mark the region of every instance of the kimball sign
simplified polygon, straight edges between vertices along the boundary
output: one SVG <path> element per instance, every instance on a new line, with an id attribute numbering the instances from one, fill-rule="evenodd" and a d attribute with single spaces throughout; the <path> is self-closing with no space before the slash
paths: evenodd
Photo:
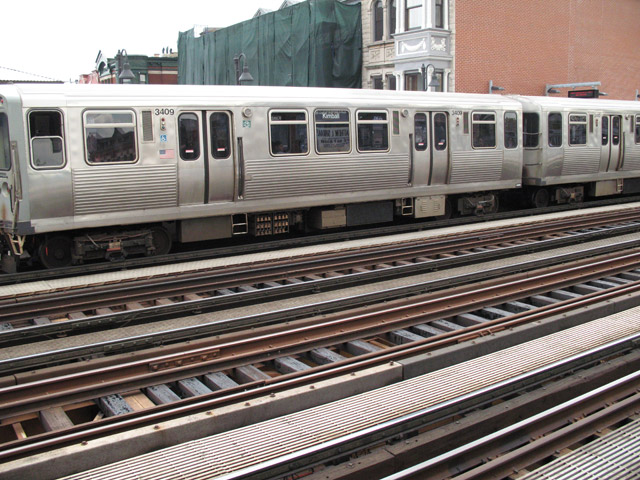
<path id="1" fill-rule="evenodd" d="M 568 93 L 568 97 L 571 98 L 599 98 L 599 90 L 597 89 L 589 89 L 587 90 L 577 90 L 569 91 Z"/>

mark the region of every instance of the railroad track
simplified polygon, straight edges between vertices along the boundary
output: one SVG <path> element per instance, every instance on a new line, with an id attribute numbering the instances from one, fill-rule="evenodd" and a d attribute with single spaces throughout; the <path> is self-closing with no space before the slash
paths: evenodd
<path id="1" fill-rule="evenodd" d="M 533 216 L 571 210 L 578 210 L 629 203 L 640 202 L 640 196 L 630 197 L 591 201 L 578 204 L 567 204 L 535 209 L 518 210 L 487 215 L 480 217 L 468 217 L 429 221 L 336 232 L 276 240 L 248 242 L 240 245 L 224 246 L 193 251 L 187 251 L 156 257 L 131 258 L 119 261 L 80 265 L 65 268 L 45 270 L 34 270 L 15 273 L 0 273 L 0 286 L 33 281 L 60 278 L 104 272 L 130 269 L 198 260 L 225 257 L 247 253 L 285 249 L 309 245 L 343 241 L 409 232 L 486 222 L 487 221 Z"/>
<path id="2" fill-rule="evenodd" d="M 162 276 L 127 282 L 122 285 L 102 285 L 21 296 L 0 297 L 0 344 L 17 344 L 58 335 L 79 334 L 95 328 L 106 328 L 134 322 L 160 320 L 172 315 L 208 311 L 329 290 L 341 289 L 368 282 L 394 278 L 567 245 L 640 230 L 640 209 L 609 213 L 546 222 L 420 241 L 312 256 L 308 258 L 277 261 L 192 272 L 170 277 Z"/>
<path id="3" fill-rule="evenodd" d="M 234 402 L 249 401 L 255 397 L 328 377 L 436 351 L 445 347 L 479 339 L 590 305 L 640 292 L 640 247 L 631 251 L 615 253 L 533 273 L 529 272 L 451 291 L 417 297 L 325 319 L 309 319 L 286 329 L 279 327 L 259 335 L 245 334 L 236 339 L 208 340 L 179 353 L 146 358 L 120 363 L 107 359 L 64 366 L 54 377 L 51 370 L 14 377 L 14 381 L 27 382 L 0 389 L 0 417 L 22 437 L 2 446 L 0 461 L 33 452 L 59 442 L 80 441 L 105 433 L 150 424 Z M 46 421 L 40 428 L 30 427 L 41 433 L 30 437 L 23 426 L 38 419 Z M 74 425 L 65 412 L 73 412 L 73 417 L 95 419 Z"/>

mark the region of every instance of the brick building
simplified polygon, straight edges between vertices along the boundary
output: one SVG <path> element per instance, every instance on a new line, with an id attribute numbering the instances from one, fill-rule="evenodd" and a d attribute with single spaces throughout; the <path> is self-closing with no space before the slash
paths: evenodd
<path id="1" fill-rule="evenodd" d="M 154 56 L 138 55 L 127 55 L 126 59 L 134 76 L 131 83 L 150 84 L 177 84 L 178 72 L 178 54 L 172 52 Z M 120 60 L 117 54 L 114 58 L 109 58 L 99 51 L 96 61 L 95 70 L 90 74 L 80 76 L 79 83 L 94 83 L 111 84 L 118 83 L 119 65 L 123 63 L 125 58 L 123 55 Z"/>
<path id="2" fill-rule="evenodd" d="M 615 99 L 634 99 L 640 86 L 640 29 L 636 26 L 640 14 L 640 2 L 635 0 L 540 0 L 525 2 L 510 0 L 495 0 L 491 3 L 448 0 L 362 0 L 363 49 L 363 88 L 395 88 L 403 90 L 421 90 L 436 76 L 440 86 L 429 90 L 488 93 L 491 84 L 503 88 L 506 94 L 544 95 L 549 85 L 600 82 L 599 89 Z M 568 88 L 556 88 L 558 95 L 566 96 Z"/>

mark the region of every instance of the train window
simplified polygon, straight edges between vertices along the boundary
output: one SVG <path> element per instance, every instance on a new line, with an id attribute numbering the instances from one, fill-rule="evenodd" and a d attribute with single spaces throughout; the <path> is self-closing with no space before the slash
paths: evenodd
<path id="1" fill-rule="evenodd" d="M 640 115 L 637 115 L 635 118 L 635 143 L 640 144 Z"/>
<path id="2" fill-rule="evenodd" d="M 179 146 L 180 158 L 184 160 L 197 160 L 200 156 L 200 129 L 198 116 L 194 113 L 184 113 L 178 116 L 178 124 Z"/>
<path id="3" fill-rule="evenodd" d="M 305 111 L 273 111 L 270 115 L 271 151 L 272 155 L 304 154 L 308 153 L 307 126 L 307 119 Z"/>
<path id="4" fill-rule="evenodd" d="M 607 116 L 603 116 L 602 121 L 602 145 L 604 146 L 608 145 L 609 137 L 609 117 Z"/>
<path id="5" fill-rule="evenodd" d="M 350 135 L 349 112 L 346 110 L 316 110 L 314 114 L 316 133 L 316 149 L 318 153 L 337 153 L 348 152 L 351 150 L 350 141 Z"/>
<path id="6" fill-rule="evenodd" d="M 387 114 L 386 112 L 361 112 L 357 112 L 358 150 L 362 152 L 367 151 L 388 151 L 389 147 L 389 136 Z"/>
<path id="7" fill-rule="evenodd" d="M 562 146 L 562 117 L 561 113 L 550 113 L 548 116 L 548 145 L 551 147 L 558 147 Z"/>
<path id="8" fill-rule="evenodd" d="M 62 113 L 58 111 L 32 111 L 29 115 L 29 126 L 32 160 L 32 165 L 36 168 L 42 169 L 47 168 L 61 168 L 65 163 L 63 143 L 63 122 Z"/>
<path id="9" fill-rule="evenodd" d="M 523 146 L 526 148 L 537 148 L 539 141 L 539 124 L 540 126 L 539 115 L 536 113 L 524 113 L 523 118 Z"/>
<path id="10" fill-rule="evenodd" d="M 213 112 L 210 117 L 210 132 L 211 154 L 214 159 L 222 159 L 229 158 L 231 151 L 230 120 L 228 114 L 223 112 Z"/>
<path id="11" fill-rule="evenodd" d="M 129 163 L 135 162 L 137 158 L 136 141 L 136 124 L 133 112 L 127 111 L 87 111 L 84 115 L 86 147 L 86 157 L 88 162 L 92 164 Z"/>
<path id="12" fill-rule="evenodd" d="M 8 127 L 8 123 L 6 114 L 0 112 L 0 170 L 8 170 L 11 168 L 10 149 L 10 143 Z"/>
<path id="13" fill-rule="evenodd" d="M 495 148 L 496 144 L 496 117 L 494 113 L 484 112 L 474 112 L 472 115 L 472 142 L 473 148 Z"/>
<path id="14" fill-rule="evenodd" d="M 414 118 L 414 125 L 415 147 L 416 151 L 425 151 L 428 146 L 428 139 L 427 118 L 425 114 L 421 113 L 417 113 Z"/>
<path id="15" fill-rule="evenodd" d="M 577 114 L 569 114 L 569 145 L 586 145 L 587 141 L 587 115 Z"/>
<path id="16" fill-rule="evenodd" d="M 441 151 L 447 149 L 447 128 L 446 115 L 443 113 L 436 113 L 433 118 L 434 131 L 433 134 L 433 142 L 436 150 Z"/>
<path id="17" fill-rule="evenodd" d="M 517 112 L 509 111 L 504 113 L 504 147 L 508 149 L 512 149 L 517 148 L 518 144 L 517 127 Z"/>
<path id="18" fill-rule="evenodd" d="M 618 116 L 613 116 L 611 120 L 611 141 L 612 145 L 616 146 L 619 144 L 620 140 L 620 117 Z"/>
<path id="19" fill-rule="evenodd" d="M 464 112 L 463 117 L 463 134 L 467 135 L 468 133 L 469 135 L 469 112 Z"/>

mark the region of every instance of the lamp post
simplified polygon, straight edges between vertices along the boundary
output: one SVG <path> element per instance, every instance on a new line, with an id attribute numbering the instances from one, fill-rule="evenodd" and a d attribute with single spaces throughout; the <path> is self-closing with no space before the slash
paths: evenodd
<path id="1" fill-rule="evenodd" d="M 434 65 L 430 63 L 429 65 L 422 64 L 421 69 L 422 87 L 422 91 L 428 91 L 428 88 L 436 88 L 440 87 L 440 83 L 435 75 L 435 70 L 436 70 Z M 431 79 L 427 85 L 427 75 L 429 67 L 433 67 L 433 73 Z"/>
<path id="2" fill-rule="evenodd" d="M 118 51 L 117 56 L 117 66 L 118 70 L 117 81 L 119 83 L 129 83 L 136 78 L 134 74 L 131 70 L 129 62 L 128 55 L 125 49 L 123 49 Z"/>
<path id="3" fill-rule="evenodd" d="M 246 56 L 243 52 L 233 57 L 235 68 L 236 85 L 240 85 L 244 82 L 249 82 L 254 80 L 252 76 L 249 71 Z M 243 59 L 243 63 L 242 74 L 240 72 L 240 59 Z"/>

